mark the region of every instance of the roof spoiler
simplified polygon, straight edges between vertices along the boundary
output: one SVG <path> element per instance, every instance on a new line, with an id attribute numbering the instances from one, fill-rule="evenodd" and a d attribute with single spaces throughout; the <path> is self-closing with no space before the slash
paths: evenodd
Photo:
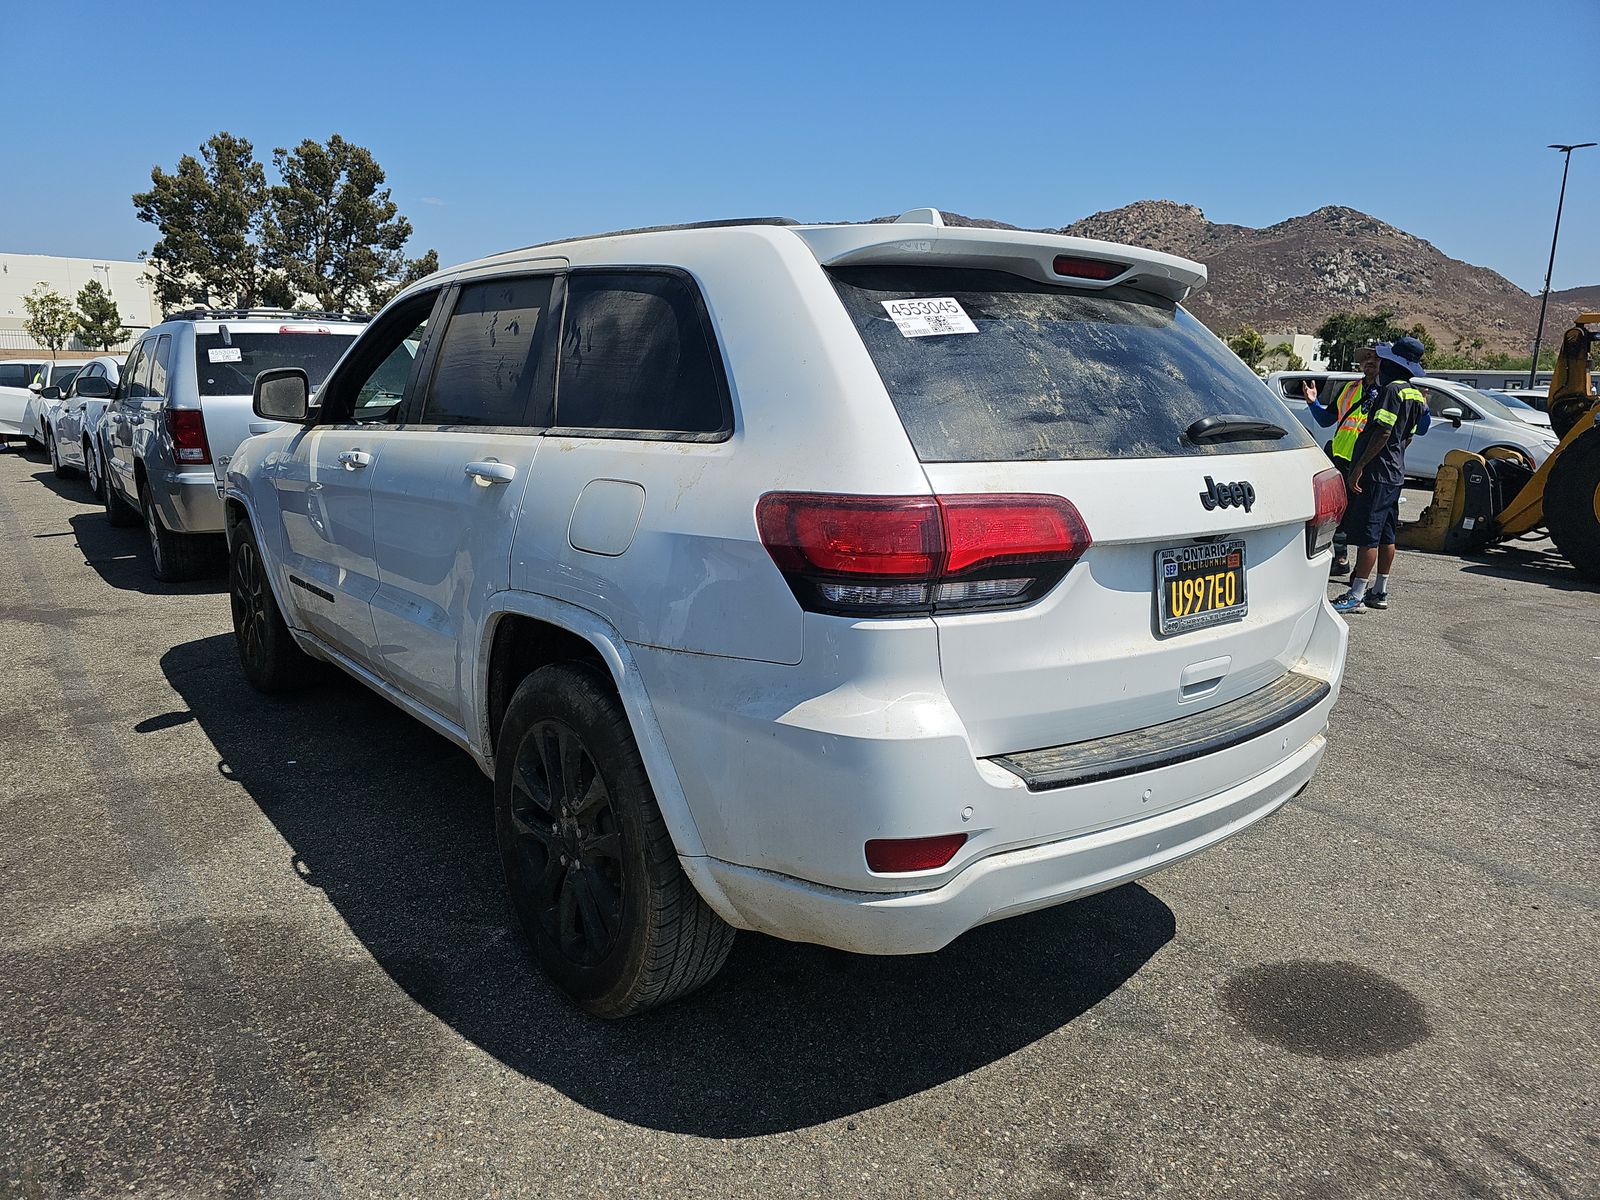
<path id="1" fill-rule="evenodd" d="M 965 267 L 1005 271 L 1044 283 L 1094 290 L 1126 285 L 1179 303 L 1207 281 L 1204 265 L 1163 252 L 1092 239 L 1016 230 L 946 226 L 938 209 L 922 208 L 908 211 L 891 222 L 858 225 L 798 227 L 792 231 L 806 242 L 823 266 L 894 265 Z M 1108 263 L 1113 270 L 1100 279 L 1077 271 L 1103 267 Z"/>

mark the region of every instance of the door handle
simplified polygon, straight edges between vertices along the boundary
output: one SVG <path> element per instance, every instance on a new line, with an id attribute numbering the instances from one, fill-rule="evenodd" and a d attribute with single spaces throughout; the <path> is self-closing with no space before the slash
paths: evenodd
<path id="1" fill-rule="evenodd" d="M 349 470 L 361 469 L 370 465 L 372 458 L 369 453 L 356 450 L 341 451 L 337 456 L 337 461 Z"/>
<path id="2" fill-rule="evenodd" d="M 492 460 L 468 462 L 464 468 L 465 474 L 471 477 L 481 486 L 508 483 L 514 479 L 517 469 L 512 465 Z"/>

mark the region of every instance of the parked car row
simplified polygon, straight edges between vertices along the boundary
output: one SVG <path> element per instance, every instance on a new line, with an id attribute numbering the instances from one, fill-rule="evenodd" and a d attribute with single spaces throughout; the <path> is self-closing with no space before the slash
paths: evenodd
<path id="1" fill-rule="evenodd" d="M 1419 480 L 1433 481 L 1447 453 L 1457 449 L 1480 453 L 1496 448 L 1515 452 L 1536 470 L 1559 444 L 1547 414 L 1504 394 L 1492 394 L 1455 381 L 1426 376 L 1412 380 L 1425 397 L 1434 421 L 1426 434 L 1414 438 L 1405 452 L 1406 473 Z M 1307 380 L 1318 389 L 1319 404 L 1329 404 L 1345 383 L 1361 378 L 1357 372 L 1282 371 L 1266 376 L 1267 386 L 1285 402 L 1300 422 L 1321 443 L 1330 443 L 1333 430 L 1318 426 L 1302 392 Z"/>
<path id="2" fill-rule="evenodd" d="M 38 393 L 46 404 L 40 438 L 58 475 L 84 472 L 114 525 L 144 524 L 156 578 L 170 581 L 194 578 L 221 561 L 224 526 L 218 482 L 232 452 L 245 437 L 274 427 L 251 415 L 251 384 L 257 371 L 290 365 L 303 369 L 314 385 L 320 382 L 364 325 L 365 316 L 264 310 L 207 310 L 180 312 L 140 336 L 124 360 L 102 356 L 78 367 L 58 396 L 54 384 Z"/>
<path id="3" fill-rule="evenodd" d="M 1330 548 L 1345 490 L 1311 439 L 1235 355 L 1180 306 L 1205 269 L 1164 253 L 1055 235 L 946 227 L 932 209 L 887 224 L 821 227 L 762 221 L 606 235 L 513 252 L 442 272 L 409 287 L 366 327 L 292 317 L 192 315 L 152 329 L 123 365 L 119 383 L 86 380 L 79 392 L 110 400 L 97 449 L 112 517 L 144 516 L 158 571 L 185 570 L 187 552 L 162 540 L 226 530 L 230 605 L 243 675 L 264 692 L 303 684 L 313 659 L 335 665 L 466 751 L 492 780 L 501 862 L 515 915 L 546 973 L 587 1012 L 621 1017 L 683 995 L 716 974 L 739 927 L 870 954 L 933 952 L 973 926 L 1110 888 L 1212 846 L 1273 812 L 1312 780 L 1342 676 L 1348 630 L 1326 601 Z"/>

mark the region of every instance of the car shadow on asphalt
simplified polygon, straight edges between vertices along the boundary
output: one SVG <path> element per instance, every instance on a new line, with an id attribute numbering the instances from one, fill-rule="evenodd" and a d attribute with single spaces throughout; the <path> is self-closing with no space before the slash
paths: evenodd
<path id="1" fill-rule="evenodd" d="M 219 772 L 242 785 L 290 846 L 283 868 L 323 893 L 393 982 L 462 1037 L 508 1066 L 609 1117 L 663 1130 L 722 1139 L 802 1129 L 905 1097 L 977 1070 L 1062 1029 L 1120 987 L 1175 935 L 1174 914 L 1139 885 L 977 929 L 936 955 L 871 958 L 741 932 L 724 972 L 700 993 L 641 1017 L 611 1024 L 585 1017 L 551 989 L 512 930 L 494 843 L 491 786 L 467 755 L 354 682 L 331 670 L 290 700 L 259 696 L 243 680 L 229 635 L 177 645 L 162 657 L 163 670 L 217 750 Z"/>
<path id="2" fill-rule="evenodd" d="M 1580 574 L 1562 554 L 1547 543 L 1542 547 L 1517 545 L 1508 543 L 1489 547 L 1474 554 L 1464 561 L 1463 573 L 1536 583 L 1559 590 L 1600 593 L 1600 585 Z"/>
<path id="3" fill-rule="evenodd" d="M 68 522 L 86 562 L 107 584 L 120 590 L 149 595 L 217 595 L 226 591 L 225 562 L 219 553 L 213 573 L 201 579 L 182 582 L 163 582 L 154 578 L 149 547 L 144 530 L 140 527 L 113 527 L 97 503 L 92 508 L 69 517 Z"/>

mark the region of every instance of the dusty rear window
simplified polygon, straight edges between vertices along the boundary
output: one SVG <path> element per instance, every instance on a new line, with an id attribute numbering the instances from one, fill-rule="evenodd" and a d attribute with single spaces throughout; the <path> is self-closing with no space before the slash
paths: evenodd
<path id="1" fill-rule="evenodd" d="M 1287 449 L 1312 444 L 1299 423 L 1228 347 L 1179 306 L 1128 288 L 1089 292 L 1054 287 L 1003 272 L 933 267 L 834 267 L 830 275 L 885 384 L 920 460 L 927 462 L 1018 461 L 1159 457 Z M 907 336 L 884 302 L 922 299 L 954 300 L 976 331 Z M 1283 437 L 1192 443 L 1184 432 L 1198 419 L 1225 414 L 1268 421 L 1286 430 Z M 965 328 L 959 318 L 938 327 Z"/>
<path id="2" fill-rule="evenodd" d="M 306 370 L 311 389 L 319 387 L 339 358 L 355 338 L 355 333 L 281 332 L 248 332 L 233 328 L 227 333 L 197 333 L 195 337 L 197 382 L 200 396 L 251 395 L 255 374 L 271 368 L 296 367 Z"/>

